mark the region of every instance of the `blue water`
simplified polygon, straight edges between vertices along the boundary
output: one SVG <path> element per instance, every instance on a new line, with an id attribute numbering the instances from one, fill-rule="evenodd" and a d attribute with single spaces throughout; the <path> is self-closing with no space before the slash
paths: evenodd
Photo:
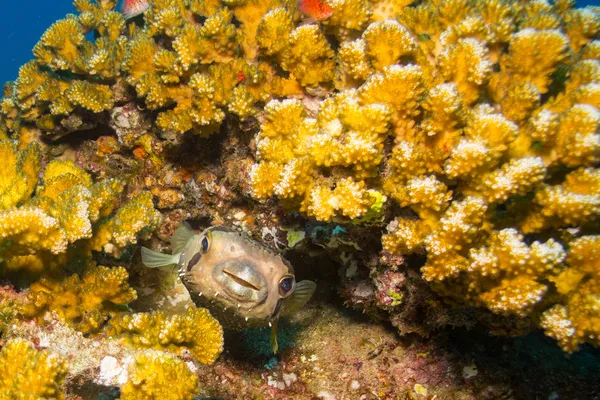
<path id="1" fill-rule="evenodd" d="M 76 13 L 71 0 L 34 0 L 24 1 L 4 0 L 2 6 L 2 15 L 3 19 L 0 23 L 0 47 L 2 51 L 0 55 L 0 84 L 16 78 L 19 67 L 33 57 L 31 50 L 45 30 L 55 21 L 62 18 L 69 13 Z"/>
<path id="2" fill-rule="evenodd" d="M 15 79 L 20 66 L 32 58 L 31 50 L 45 30 L 55 21 L 62 18 L 67 14 L 76 12 L 70 0 L 30 0 L 26 1 L 4 0 L 2 6 L 2 13 L 3 21 L 0 21 L 0 72 L 0 86 L 6 81 Z M 588 5 L 600 5 L 600 0 L 583 0 L 578 2 L 578 6 L 582 7 Z"/>
<path id="3" fill-rule="evenodd" d="M 0 24 L 0 77 L 0 87 L 6 81 L 16 79 L 19 67 L 33 58 L 32 49 L 46 29 L 56 20 L 64 18 L 67 14 L 76 12 L 71 0 L 30 0 L 26 1 L 2 0 L 2 10 Z"/>

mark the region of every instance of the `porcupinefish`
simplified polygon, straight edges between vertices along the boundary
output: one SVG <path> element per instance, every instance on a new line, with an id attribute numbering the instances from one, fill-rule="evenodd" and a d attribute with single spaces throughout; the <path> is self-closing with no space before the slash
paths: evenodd
<path id="1" fill-rule="evenodd" d="M 149 4 L 148 0 L 123 0 L 122 7 L 122 12 L 127 20 L 128 19 L 132 18 L 145 12 L 149 8 Z"/>
<path id="2" fill-rule="evenodd" d="M 180 278 L 188 290 L 192 299 L 197 306 L 209 309 L 224 327 L 237 330 L 268 325 L 271 326 L 271 343 L 274 353 L 278 351 L 277 334 L 278 319 L 282 316 L 289 315 L 300 309 L 312 296 L 316 288 L 316 283 L 308 280 L 296 282 L 293 268 L 290 263 L 278 254 L 241 232 L 221 226 L 209 227 L 198 235 L 185 223 L 175 231 L 171 239 L 172 255 L 158 253 L 142 246 L 141 250 L 143 265 L 151 268 L 177 264 Z"/>

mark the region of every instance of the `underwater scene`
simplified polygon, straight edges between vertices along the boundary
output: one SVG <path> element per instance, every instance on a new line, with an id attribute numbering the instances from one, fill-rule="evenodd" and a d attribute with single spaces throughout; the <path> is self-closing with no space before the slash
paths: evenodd
<path id="1" fill-rule="evenodd" d="M 564 0 L 126 0 L 61 0 L 6 4 L 0 31 L 2 46 L 0 113 L 0 399 L 281 400 L 600 400 L 600 4 Z"/>

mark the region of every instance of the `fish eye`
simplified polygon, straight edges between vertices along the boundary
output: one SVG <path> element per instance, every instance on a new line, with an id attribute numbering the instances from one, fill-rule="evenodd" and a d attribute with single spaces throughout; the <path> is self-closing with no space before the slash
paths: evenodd
<path id="1" fill-rule="evenodd" d="M 209 235 L 207 235 L 202 239 L 201 246 L 201 250 L 204 255 L 209 249 L 210 245 L 210 240 Z"/>
<path id="2" fill-rule="evenodd" d="M 284 276 L 279 282 L 279 292 L 280 296 L 285 297 L 289 296 L 292 292 L 294 287 L 295 282 L 295 278 L 292 276 Z"/>

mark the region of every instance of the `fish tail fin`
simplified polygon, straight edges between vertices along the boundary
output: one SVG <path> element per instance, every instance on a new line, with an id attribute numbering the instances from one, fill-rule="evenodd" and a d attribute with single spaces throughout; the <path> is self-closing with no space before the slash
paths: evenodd
<path id="1" fill-rule="evenodd" d="M 178 264 L 179 260 L 180 254 L 176 254 L 172 255 L 160 253 L 151 250 L 145 247 L 141 248 L 142 261 L 145 266 L 149 268 L 155 268 L 169 265 L 174 264 Z"/>

